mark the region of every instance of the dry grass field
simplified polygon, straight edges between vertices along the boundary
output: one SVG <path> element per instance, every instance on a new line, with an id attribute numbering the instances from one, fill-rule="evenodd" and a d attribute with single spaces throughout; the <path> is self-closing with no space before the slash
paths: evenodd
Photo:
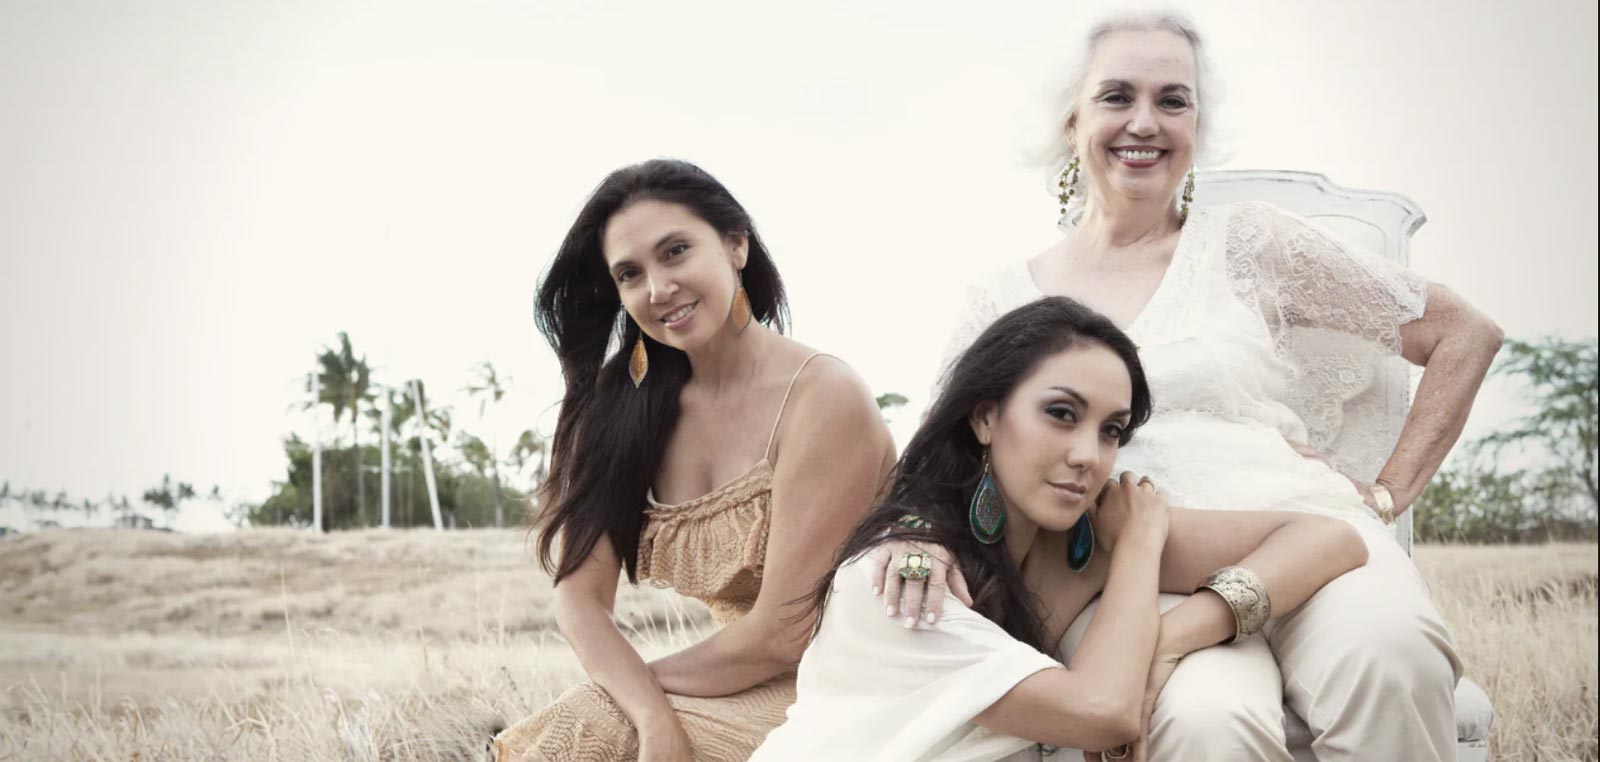
<path id="1" fill-rule="evenodd" d="M 549 580 L 536 572 L 518 531 L 363 531 L 319 537 L 285 529 L 209 536 L 84 530 L 51 532 L 0 541 L 0 760 L 478 760 L 492 728 L 533 711 L 582 674 L 549 618 Z M 1597 548 L 1591 544 L 1496 548 L 1424 547 L 1417 558 L 1458 638 L 1470 675 L 1489 691 L 1498 709 L 1493 760 L 1597 760 Z M 703 608 L 666 591 L 624 588 L 617 617 L 646 655 L 666 652 L 705 633 L 709 622 Z"/>

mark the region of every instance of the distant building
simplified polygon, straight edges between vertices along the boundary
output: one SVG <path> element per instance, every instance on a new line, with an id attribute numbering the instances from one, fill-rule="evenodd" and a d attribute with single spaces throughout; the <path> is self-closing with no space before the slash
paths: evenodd
<path id="1" fill-rule="evenodd" d="M 153 521 L 149 517 L 137 514 L 126 514 L 116 518 L 112 525 L 115 528 L 121 529 L 152 530 L 156 528 Z"/>

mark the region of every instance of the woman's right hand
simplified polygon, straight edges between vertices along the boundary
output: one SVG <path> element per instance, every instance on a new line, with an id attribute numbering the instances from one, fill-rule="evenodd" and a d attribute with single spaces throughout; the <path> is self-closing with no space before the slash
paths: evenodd
<path id="1" fill-rule="evenodd" d="M 874 595 L 884 595 L 886 616 L 902 619 L 905 627 L 911 628 L 919 623 L 934 624 L 941 616 L 946 588 L 968 607 L 972 607 L 972 599 L 965 580 L 951 553 L 944 546 L 901 540 L 891 540 L 880 544 L 869 553 L 870 577 L 874 582 Z M 899 573 L 899 562 L 906 553 L 927 552 L 932 560 L 931 573 L 925 581 L 909 581 L 902 579 Z"/>
<path id="2" fill-rule="evenodd" d="M 1164 547 L 1168 526 L 1168 496 L 1149 479 L 1140 477 L 1130 471 L 1123 471 L 1118 479 L 1108 481 L 1097 498 L 1097 504 L 1091 515 L 1097 543 L 1108 554 L 1125 541 L 1135 541 L 1158 552 Z"/>

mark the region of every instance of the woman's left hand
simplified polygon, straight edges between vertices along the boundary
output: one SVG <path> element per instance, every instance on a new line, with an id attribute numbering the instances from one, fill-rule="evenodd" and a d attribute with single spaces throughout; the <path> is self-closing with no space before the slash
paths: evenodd
<path id="1" fill-rule="evenodd" d="M 1286 441 L 1294 451 L 1307 459 L 1321 461 L 1345 478 L 1354 486 L 1366 506 L 1376 514 L 1378 506 L 1370 485 L 1339 470 L 1325 454 L 1308 444 L 1286 439 Z"/>

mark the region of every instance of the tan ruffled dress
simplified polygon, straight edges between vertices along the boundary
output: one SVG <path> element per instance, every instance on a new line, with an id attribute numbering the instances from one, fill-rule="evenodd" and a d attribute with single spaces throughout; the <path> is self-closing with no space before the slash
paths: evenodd
<path id="1" fill-rule="evenodd" d="M 771 447 L 794 383 L 815 354 L 805 361 L 792 379 L 775 420 L 765 456 L 745 474 L 692 501 L 668 505 L 649 497 L 638 554 L 638 577 L 706 603 L 720 627 L 749 612 L 759 592 L 770 518 L 772 477 Z M 599 762 L 637 759 L 639 748 L 634 726 L 604 691 L 590 681 L 571 688 L 545 709 L 501 732 L 493 742 L 498 762 L 544 760 Z M 786 710 L 796 699 L 794 676 L 791 671 L 733 695 L 708 698 L 667 695 L 693 745 L 696 760 L 745 761 L 771 730 L 784 722 Z"/>

